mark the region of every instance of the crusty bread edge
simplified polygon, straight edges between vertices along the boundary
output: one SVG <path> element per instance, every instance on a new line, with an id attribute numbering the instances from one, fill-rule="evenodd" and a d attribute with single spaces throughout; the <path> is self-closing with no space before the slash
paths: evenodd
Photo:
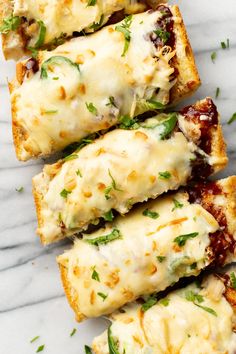
<path id="1" fill-rule="evenodd" d="M 60 256 L 58 257 L 57 258 L 57 262 L 60 270 L 61 278 L 64 290 L 69 303 L 71 307 L 74 311 L 76 315 L 76 320 L 79 322 L 81 322 L 86 319 L 86 316 L 81 313 L 79 309 L 78 302 L 78 295 L 74 293 L 73 289 L 68 279 L 68 268 L 62 263 L 64 262 L 60 260 Z"/>
<path id="2" fill-rule="evenodd" d="M 185 25 L 184 24 L 183 19 L 178 6 L 174 5 L 175 6 L 170 6 L 172 12 L 174 16 L 178 18 L 180 21 L 176 21 L 174 25 L 174 30 L 176 37 L 176 55 L 174 58 L 174 65 L 178 71 L 179 74 L 177 78 L 177 82 L 171 90 L 170 95 L 170 101 L 172 106 L 177 103 L 183 99 L 193 94 L 197 90 L 201 83 L 200 79 L 196 65 L 192 48 L 189 41 Z"/>
<path id="3" fill-rule="evenodd" d="M 215 156 L 217 159 L 215 163 L 213 163 L 213 174 L 217 173 L 225 168 L 228 162 L 228 159 L 226 149 L 226 145 L 223 134 L 221 123 L 220 115 L 218 112 L 218 124 L 215 130 L 214 127 L 211 132 L 211 152 L 210 156 L 214 158 Z"/>

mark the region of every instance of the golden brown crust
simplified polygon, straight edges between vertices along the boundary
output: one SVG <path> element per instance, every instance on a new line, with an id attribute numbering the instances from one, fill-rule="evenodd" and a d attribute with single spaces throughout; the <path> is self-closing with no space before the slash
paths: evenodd
<path id="1" fill-rule="evenodd" d="M 69 303 L 71 307 L 74 311 L 76 315 L 76 319 L 79 323 L 87 318 L 79 311 L 78 300 L 78 294 L 75 293 L 69 281 L 68 280 L 68 269 L 65 264 L 62 263 L 64 262 L 60 262 L 60 257 L 58 257 L 57 260 L 59 267 L 61 275 L 61 278 L 64 290 Z"/>
<path id="2" fill-rule="evenodd" d="M 174 29 L 176 36 L 176 55 L 174 58 L 174 65 L 178 72 L 177 82 L 171 90 L 171 94 L 170 98 L 171 104 L 175 104 L 183 98 L 185 98 L 193 94 L 197 90 L 201 83 L 198 72 L 195 62 L 194 56 L 187 34 L 186 29 L 179 9 L 176 5 L 171 7 L 172 14 L 177 17 L 179 21 L 175 22 Z"/>
<path id="3" fill-rule="evenodd" d="M 211 140 L 212 147 L 211 152 L 211 156 L 215 157 L 216 155 L 217 159 L 215 163 L 213 163 L 214 174 L 224 169 L 228 163 L 228 159 L 226 151 L 226 144 L 224 140 L 223 134 L 222 127 L 220 124 L 220 115 L 218 115 L 219 125 L 218 123 L 217 128 L 213 128 L 211 132 L 212 135 Z"/>

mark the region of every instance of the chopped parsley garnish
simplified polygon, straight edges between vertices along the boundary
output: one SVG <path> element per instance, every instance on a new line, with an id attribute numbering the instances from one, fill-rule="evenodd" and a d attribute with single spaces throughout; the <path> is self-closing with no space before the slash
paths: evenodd
<path id="1" fill-rule="evenodd" d="M 190 265 L 190 269 L 193 270 L 197 268 L 197 262 L 195 262 Z"/>
<path id="2" fill-rule="evenodd" d="M 131 38 L 131 33 L 130 28 L 132 21 L 132 15 L 129 15 L 124 19 L 122 24 L 115 27 L 115 30 L 119 32 L 123 33 L 125 40 L 125 42 L 123 52 L 121 56 L 124 57 L 126 53 L 128 50 Z"/>
<path id="3" fill-rule="evenodd" d="M 99 29 L 102 25 L 103 23 L 104 15 L 102 14 L 98 23 L 96 23 L 94 22 L 90 27 L 90 28 L 95 30 L 95 31 Z"/>
<path id="4" fill-rule="evenodd" d="M 173 198 L 174 207 L 172 209 L 173 212 L 175 209 L 181 208 L 185 205 L 183 204 L 177 200 L 178 199 Z"/>
<path id="5" fill-rule="evenodd" d="M 144 313 L 145 312 L 157 303 L 157 298 L 154 296 L 150 296 L 146 301 L 141 307 L 141 309 Z"/>
<path id="6" fill-rule="evenodd" d="M 71 154 L 67 156 L 63 159 L 64 162 L 76 159 L 78 158 L 78 155 L 76 154 Z"/>
<path id="7" fill-rule="evenodd" d="M 145 216 L 149 217 L 153 219 L 157 219 L 159 216 L 159 214 L 157 212 L 149 210 L 150 209 L 145 209 L 142 214 Z"/>
<path id="8" fill-rule="evenodd" d="M 111 210 L 107 212 L 103 215 L 104 220 L 107 221 L 111 221 L 115 218 L 114 217 L 112 210 Z"/>
<path id="9" fill-rule="evenodd" d="M 95 6 L 96 2 L 96 0 L 88 0 L 87 7 L 91 6 Z"/>
<path id="10" fill-rule="evenodd" d="M 97 272 L 95 268 L 97 266 L 95 266 L 91 269 L 93 270 L 92 274 L 91 278 L 92 276 L 92 279 L 97 281 L 100 282 L 100 278 L 98 273 Z"/>
<path id="11" fill-rule="evenodd" d="M 195 305 L 209 313 L 215 316 L 217 316 L 217 313 L 212 309 L 208 307 L 199 304 L 205 301 L 202 295 L 197 294 L 190 290 L 185 293 L 185 297 L 187 301 L 190 301 L 194 303 L 194 305 Z"/>
<path id="12" fill-rule="evenodd" d="M 70 192 L 72 191 L 66 191 L 68 190 L 64 189 L 60 192 L 61 197 L 66 198 L 67 198 L 68 194 L 72 193 Z"/>
<path id="13" fill-rule="evenodd" d="M 216 52 L 212 52 L 211 55 L 211 59 L 214 64 L 215 62 L 216 56 L 217 56 Z"/>
<path id="14" fill-rule="evenodd" d="M 227 123 L 228 124 L 230 124 L 234 122 L 235 120 L 236 122 L 236 111 L 232 116 Z"/>
<path id="15" fill-rule="evenodd" d="M 160 300 L 159 299 L 159 303 L 164 306 L 167 307 L 169 304 L 170 300 L 168 298 L 164 298 Z"/>
<path id="16" fill-rule="evenodd" d="M 111 326 L 113 325 L 110 325 L 108 329 L 108 342 L 109 354 L 119 354 L 119 350 L 117 340 L 116 342 L 113 336 L 112 337 Z"/>
<path id="17" fill-rule="evenodd" d="M 24 191 L 24 187 L 22 186 L 20 187 L 15 189 L 18 193 L 22 193 Z"/>
<path id="18" fill-rule="evenodd" d="M 159 172 L 159 178 L 162 179 L 170 179 L 171 177 L 171 173 L 167 171 L 163 171 L 165 172 Z"/>
<path id="19" fill-rule="evenodd" d="M 75 327 L 70 334 L 70 337 L 74 336 L 74 335 L 77 331 L 77 329 Z"/>
<path id="20" fill-rule="evenodd" d="M 229 49 L 229 39 L 227 39 L 225 44 L 224 40 L 223 42 L 222 40 L 221 44 L 222 49 Z"/>
<path id="21" fill-rule="evenodd" d="M 59 77 L 53 77 L 53 80 L 57 81 L 58 79 L 59 81 Z"/>
<path id="22" fill-rule="evenodd" d="M 157 30 L 152 31 L 161 39 L 164 44 L 167 42 L 170 37 L 171 34 L 168 32 L 161 29 L 157 29 Z"/>
<path id="23" fill-rule="evenodd" d="M 167 258 L 164 256 L 158 256 L 156 257 L 159 262 L 161 263 Z"/>
<path id="24" fill-rule="evenodd" d="M 40 74 L 41 79 L 46 79 L 48 78 L 48 74 L 47 70 L 49 65 L 57 65 L 63 63 L 63 62 L 68 64 L 75 68 L 79 73 L 80 69 L 79 64 L 72 62 L 69 58 L 62 56 L 52 56 L 52 57 L 45 61 L 43 63 L 41 67 L 41 76 Z"/>
<path id="25" fill-rule="evenodd" d="M 234 272 L 231 272 L 230 274 L 230 278 L 231 284 L 234 289 L 236 289 L 236 277 Z"/>
<path id="26" fill-rule="evenodd" d="M 104 302 L 108 296 L 108 295 L 101 292 L 98 292 L 97 295 L 101 297 L 103 300 Z"/>
<path id="27" fill-rule="evenodd" d="M 37 353 L 42 352 L 44 350 L 45 346 L 46 345 L 43 345 L 39 346 L 36 352 Z"/>
<path id="28" fill-rule="evenodd" d="M 185 245 L 187 240 L 197 237 L 199 233 L 197 232 L 193 232 L 195 233 L 192 233 L 181 235 L 175 238 L 173 242 L 177 243 L 179 247 L 180 246 L 181 247 Z"/>
<path id="29" fill-rule="evenodd" d="M 4 34 L 8 34 L 10 31 L 14 31 L 17 30 L 21 23 L 21 18 L 18 16 L 13 16 L 13 15 L 8 17 L 4 19 L 3 18 L 3 23 L 1 27 L 0 25 L 0 33 Z"/>
<path id="30" fill-rule="evenodd" d="M 147 106 L 149 110 L 160 110 L 165 108 L 165 104 L 164 106 L 161 102 L 156 101 L 152 99 L 148 99 L 150 100 L 146 100 L 146 106 Z"/>
<path id="31" fill-rule="evenodd" d="M 39 28 L 39 33 L 38 38 L 34 46 L 34 49 L 38 49 L 39 48 L 44 44 L 46 33 L 46 27 L 43 21 L 39 20 L 40 21 L 37 21 Z"/>
<path id="32" fill-rule="evenodd" d="M 166 138 L 174 129 L 177 123 L 178 119 L 176 113 L 171 113 L 165 121 L 161 123 L 161 125 L 163 128 L 163 132 L 161 134 L 161 138 L 162 140 Z"/>
<path id="33" fill-rule="evenodd" d="M 109 102 L 105 105 L 107 106 L 114 107 L 118 108 L 117 107 L 115 103 L 115 100 L 113 96 L 111 96 L 108 98 Z"/>
<path id="34" fill-rule="evenodd" d="M 33 343 L 40 338 L 40 336 L 36 336 L 30 340 L 30 343 Z"/>
<path id="35" fill-rule="evenodd" d="M 80 170 L 78 169 L 76 172 L 77 175 L 82 178 L 82 174 Z"/>
<path id="36" fill-rule="evenodd" d="M 119 117 L 119 121 L 120 123 L 119 128 L 124 129 L 135 129 L 139 128 L 140 125 L 138 124 L 136 119 L 132 118 L 131 117 L 127 115 L 124 115 Z"/>
<path id="37" fill-rule="evenodd" d="M 107 200 L 111 198 L 110 193 L 113 189 L 114 190 L 122 192 L 122 190 L 118 188 L 115 180 L 111 174 L 110 170 L 108 170 L 109 175 L 112 181 L 111 185 L 105 188 L 105 197 Z"/>
<path id="38" fill-rule="evenodd" d="M 218 87 L 216 89 L 215 96 L 216 100 L 219 96 L 220 92 L 220 88 Z"/>
<path id="39" fill-rule="evenodd" d="M 99 114 L 98 113 L 98 110 L 97 109 L 93 104 L 92 102 L 88 103 L 86 101 L 86 106 L 89 112 L 95 115 Z"/>
<path id="40" fill-rule="evenodd" d="M 115 240 L 123 238 L 122 237 L 120 231 L 117 229 L 113 229 L 111 233 L 103 236 L 98 237 L 91 239 L 93 238 L 86 238 L 86 240 L 85 241 L 90 244 L 95 246 L 104 245 L 105 245 L 110 242 Z"/>
<path id="41" fill-rule="evenodd" d="M 92 354 L 92 350 L 89 346 L 86 345 L 84 346 L 85 354 Z"/>

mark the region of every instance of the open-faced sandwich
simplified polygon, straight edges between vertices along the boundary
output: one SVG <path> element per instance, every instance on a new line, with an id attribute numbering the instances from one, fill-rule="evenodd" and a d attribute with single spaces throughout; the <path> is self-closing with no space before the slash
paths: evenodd
<path id="1" fill-rule="evenodd" d="M 58 257 L 64 289 L 71 306 L 75 312 L 77 320 L 81 321 L 86 318 L 109 314 L 127 303 L 135 300 L 141 296 L 146 296 L 163 290 L 175 283 L 181 278 L 199 274 L 200 271 L 210 265 L 222 266 L 235 260 L 236 230 L 236 175 L 216 182 L 203 183 L 194 187 L 160 197 L 133 210 L 124 219 L 121 215 L 111 223 L 107 223 L 105 227 L 95 232 L 75 241 L 73 248 Z"/>
<path id="2" fill-rule="evenodd" d="M 52 165 L 45 165 L 43 172 L 33 178 L 33 188 L 38 218 L 38 233 L 45 245 L 86 229 L 90 223 L 97 223 L 99 218 L 112 219 L 112 209 L 122 214 L 126 214 L 135 203 L 145 201 L 150 198 L 154 198 L 169 190 L 174 190 L 195 177 L 206 177 L 220 170 L 225 166 L 227 159 L 217 109 L 209 97 L 191 106 L 188 106 L 178 113 L 160 114 L 139 123 L 131 119 L 124 120 L 120 128 L 111 131 L 93 141 L 87 139 L 70 155 Z"/>
<path id="3" fill-rule="evenodd" d="M 51 51 L 40 51 L 37 58 L 31 58 L 17 64 L 17 77 L 10 85 L 13 121 L 13 133 L 17 157 L 21 160 L 27 160 L 31 158 L 49 155 L 56 151 L 61 150 L 66 146 L 79 140 L 94 132 L 109 128 L 122 120 L 131 118 L 147 111 L 161 109 L 193 93 L 200 84 L 192 52 L 178 7 L 161 5 L 156 11 L 148 11 L 144 13 L 126 17 L 123 21 L 115 25 L 110 25 L 91 35 L 73 39 Z"/>

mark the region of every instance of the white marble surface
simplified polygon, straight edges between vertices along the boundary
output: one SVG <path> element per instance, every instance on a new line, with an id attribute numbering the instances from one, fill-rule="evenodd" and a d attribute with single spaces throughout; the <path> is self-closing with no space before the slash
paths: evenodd
<path id="1" fill-rule="evenodd" d="M 16 160 L 11 135 L 11 119 L 7 86 L 7 77 L 12 78 L 14 71 L 14 63 L 5 63 L 1 58 L 0 65 L 0 199 L 1 206 L 0 211 L 0 354 L 28 354 L 35 353 L 39 345 L 45 344 L 44 354 L 78 354 L 83 353 L 84 344 L 89 344 L 94 336 L 103 330 L 105 324 L 105 320 L 88 321 L 82 324 L 77 324 L 64 296 L 55 259 L 64 249 L 69 247 L 69 242 L 44 248 L 40 244 L 35 234 L 36 220 L 31 191 L 31 177 L 40 170 L 43 163 L 39 162 L 20 163 Z M 209 95 L 214 96 L 216 87 L 221 87 L 220 95 L 216 102 L 221 113 L 225 137 L 228 143 L 229 165 L 222 175 L 226 176 L 230 174 L 236 173 L 236 122 L 229 126 L 226 122 L 236 110 L 236 0 L 180 0 L 176 2 L 181 8 L 196 57 L 196 60 L 202 80 L 202 86 L 196 94 L 187 102 L 192 102 L 196 99 Z M 230 38 L 230 50 L 221 50 L 220 42 Z M 210 55 L 214 51 L 218 52 L 215 64 L 212 63 Z M 28 343 L 34 336 L 40 336 L 39 340 L 32 344 Z M 24 193 L 17 193 L 14 188 L 24 186 Z M 75 326 L 77 333 L 71 338 L 70 333 Z"/>

